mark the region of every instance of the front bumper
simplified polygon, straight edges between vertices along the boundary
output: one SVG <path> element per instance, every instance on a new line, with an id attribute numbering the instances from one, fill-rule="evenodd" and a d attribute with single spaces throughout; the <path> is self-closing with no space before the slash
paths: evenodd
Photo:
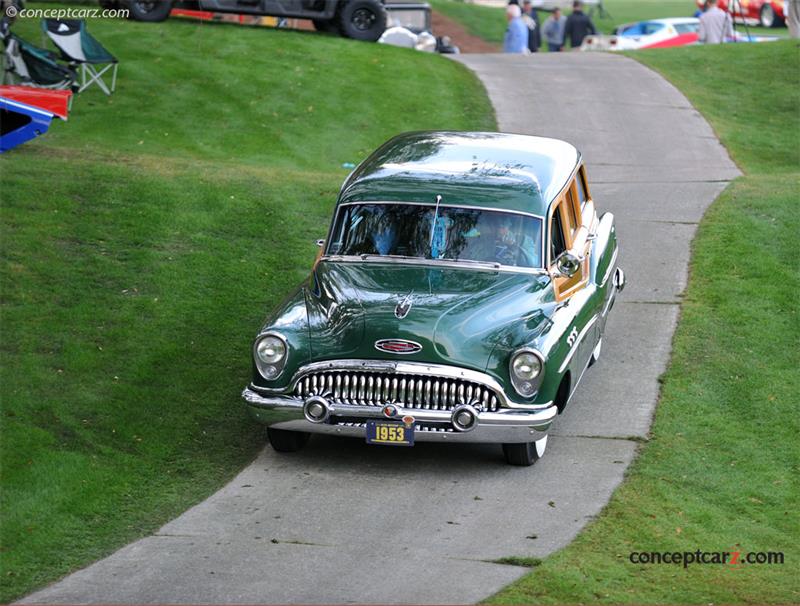
<path id="1" fill-rule="evenodd" d="M 451 411 L 395 407 L 397 413 L 391 419 L 384 415 L 383 407 L 329 403 L 330 413 L 325 422 L 312 422 L 307 419 L 304 410 L 305 400 L 287 395 L 261 395 L 248 386 L 241 394 L 252 416 L 261 423 L 273 428 L 313 433 L 355 437 L 365 437 L 365 424 L 367 420 L 390 420 L 413 416 L 415 428 L 415 441 L 490 443 L 519 443 L 536 441 L 546 436 L 550 426 L 557 414 L 557 407 L 553 405 L 535 410 L 513 409 L 501 409 L 494 412 L 477 411 L 477 421 L 472 429 L 460 432 L 453 426 Z"/>

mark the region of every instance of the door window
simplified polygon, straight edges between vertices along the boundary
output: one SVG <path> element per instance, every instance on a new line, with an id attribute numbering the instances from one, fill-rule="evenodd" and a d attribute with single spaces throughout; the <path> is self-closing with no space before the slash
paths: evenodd
<path id="1" fill-rule="evenodd" d="M 588 251 L 584 250 L 584 238 L 578 235 L 582 219 L 582 211 L 579 205 L 576 185 L 574 181 L 553 208 L 550 220 L 550 257 L 551 271 L 555 270 L 554 265 L 556 258 L 566 250 L 570 250 L 575 246 L 580 246 L 582 250 L 574 252 L 583 259 L 580 270 L 570 277 L 562 276 L 554 278 L 555 293 L 558 300 L 563 300 L 575 292 L 586 283 L 587 277 L 588 264 L 586 260 Z M 576 242 L 576 237 L 580 237 L 580 242 Z"/>

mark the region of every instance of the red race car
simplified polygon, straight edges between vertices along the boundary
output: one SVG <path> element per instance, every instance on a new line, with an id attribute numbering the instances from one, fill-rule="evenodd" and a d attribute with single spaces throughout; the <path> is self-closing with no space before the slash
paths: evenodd
<path id="1" fill-rule="evenodd" d="M 745 22 L 751 25 L 760 25 L 764 27 L 773 27 L 785 24 L 788 7 L 788 0 L 718 0 L 718 7 L 725 11 L 732 11 L 736 21 Z M 702 10 L 706 4 L 704 0 L 696 0 L 697 7 Z"/>

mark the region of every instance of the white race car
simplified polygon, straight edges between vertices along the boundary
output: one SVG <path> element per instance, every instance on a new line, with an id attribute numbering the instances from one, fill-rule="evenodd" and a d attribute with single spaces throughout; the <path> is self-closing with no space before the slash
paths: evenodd
<path id="1" fill-rule="evenodd" d="M 597 50 L 610 51 L 632 50 L 646 48 L 656 48 L 680 46 L 696 43 L 698 39 L 699 22 L 698 18 L 663 18 L 631 23 L 619 26 L 613 35 L 590 35 L 585 38 L 580 48 L 584 51 L 593 51 Z"/>

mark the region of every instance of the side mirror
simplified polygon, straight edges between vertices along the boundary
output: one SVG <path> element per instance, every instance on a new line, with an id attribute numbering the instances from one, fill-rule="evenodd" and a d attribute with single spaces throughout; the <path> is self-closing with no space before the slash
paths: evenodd
<path id="1" fill-rule="evenodd" d="M 581 260 L 579 257 L 569 251 L 564 251 L 556 258 L 555 263 L 557 277 L 564 277 L 568 278 L 573 276 L 580 270 Z"/>
<path id="2" fill-rule="evenodd" d="M 324 246 L 325 242 L 325 240 L 323 239 L 317 239 L 316 241 L 315 239 L 315 244 L 320 248 Z"/>

